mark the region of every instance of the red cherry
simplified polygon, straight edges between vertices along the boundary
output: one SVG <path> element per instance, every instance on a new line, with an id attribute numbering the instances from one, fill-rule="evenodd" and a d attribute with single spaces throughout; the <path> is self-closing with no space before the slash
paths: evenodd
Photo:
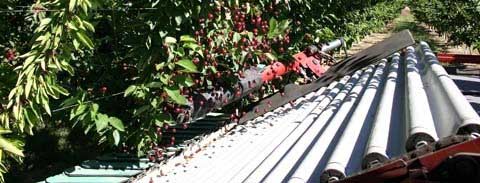
<path id="1" fill-rule="evenodd" d="M 208 19 L 213 20 L 214 19 L 214 15 L 211 13 L 208 14 Z"/>
<path id="2" fill-rule="evenodd" d="M 182 109 L 178 108 L 175 108 L 175 113 L 179 113 L 182 112 Z"/>
<path id="3" fill-rule="evenodd" d="M 100 91 L 103 95 L 104 94 L 107 92 L 108 88 L 106 86 L 102 86 L 100 89 Z"/>
<path id="4" fill-rule="evenodd" d="M 149 158 L 149 161 L 154 162 L 155 160 L 155 156 L 153 155 L 151 155 L 147 158 Z"/>
<path id="5" fill-rule="evenodd" d="M 254 35 L 257 35 L 258 34 L 258 30 L 259 29 L 255 28 L 253 30 Z"/>
<path id="6" fill-rule="evenodd" d="M 199 58 L 196 57 L 192 60 L 194 64 L 198 64 L 199 62 Z"/>
<path id="7" fill-rule="evenodd" d="M 11 61 L 15 59 L 16 55 L 15 50 L 13 49 L 8 49 L 5 54 L 5 58 L 6 57 L 8 61 Z"/>
<path id="8" fill-rule="evenodd" d="M 241 39 L 242 43 L 247 43 L 247 38 L 244 37 Z"/>

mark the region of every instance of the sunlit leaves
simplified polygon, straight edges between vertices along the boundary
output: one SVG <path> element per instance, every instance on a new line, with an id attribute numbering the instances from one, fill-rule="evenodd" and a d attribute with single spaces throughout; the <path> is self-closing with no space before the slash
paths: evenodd
<path id="1" fill-rule="evenodd" d="M 172 101 L 178 104 L 183 105 L 187 104 L 187 100 L 184 96 L 180 94 L 180 89 L 179 91 L 178 87 L 166 87 L 168 88 L 164 88 L 164 90 L 168 95 Z"/>
<path id="2" fill-rule="evenodd" d="M 190 60 L 185 59 L 181 60 L 175 63 L 178 65 L 184 68 L 185 70 L 183 71 L 190 72 L 198 72 L 197 68 L 193 62 Z"/>
<path id="3" fill-rule="evenodd" d="M 467 46 L 471 46 L 475 49 L 480 50 L 480 32 L 478 28 L 480 24 L 478 20 L 480 16 L 480 1 L 458 1 L 436 0 L 426 1 L 428 0 L 418 0 L 420 1 L 411 2 L 410 5 L 411 6 L 416 19 L 429 25 L 434 27 L 435 31 L 448 37 L 448 41 L 453 44 L 458 45 L 466 44 Z"/>

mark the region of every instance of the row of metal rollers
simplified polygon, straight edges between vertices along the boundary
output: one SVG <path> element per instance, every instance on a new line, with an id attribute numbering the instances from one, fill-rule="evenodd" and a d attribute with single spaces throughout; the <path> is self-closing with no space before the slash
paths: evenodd
<path id="1" fill-rule="evenodd" d="M 296 101 L 294 106 L 287 105 L 252 121 L 233 130 L 231 134 L 219 139 L 208 148 L 182 166 L 176 168 L 165 176 L 156 177 L 162 182 L 295 182 L 324 181 L 331 181 L 340 179 L 362 168 L 367 168 L 425 144 L 435 141 L 440 137 L 451 135 L 459 131 L 473 134 L 478 123 L 478 116 L 465 99 L 456 86 L 436 60 L 435 56 L 425 43 L 421 43 L 417 54 L 412 46 L 406 49 L 405 58 L 395 53 L 389 62 L 385 59 L 378 64 L 370 66 L 314 92 Z M 432 115 L 439 112 L 431 109 L 431 103 L 439 98 L 433 97 L 429 87 L 425 87 L 424 83 L 434 85 L 434 89 L 444 97 L 443 102 L 447 102 L 450 107 L 448 113 L 456 113 L 455 121 L 450 121 L 450 125 L 445 125 L 443 121 Z M 429 72 L 438 78 L 421 76 L 428 75 L 420 72 Z M 460 106 L 461 110 L 454 108 Z M 424 61 L 423 65 L 418 60 Z M 438 90 L 439 86 L 443 91 Z"/>

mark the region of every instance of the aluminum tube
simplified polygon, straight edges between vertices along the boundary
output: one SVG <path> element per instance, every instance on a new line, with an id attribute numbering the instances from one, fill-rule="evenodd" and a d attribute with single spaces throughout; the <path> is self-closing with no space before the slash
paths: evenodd
<path id="1" fill-rule="evenodd" d="M 333 101 L 330 106 L 335 109 L 331 110 L 327 109 L 323 112 L 329 116 L 324 118 L 321 115 L 315 123 L 316 124 L 321 124 L 321 128 L 316 128 L 319 130 L 310 130 L 306 132 L 289 153 L 273 170 L 265 179 L 265 182 L 280 182 L 286 179 L 289 173 L 295 171 L 291 166 L 299 163 L 303 160 L 302 156 L 306 153 L 306 157 L 316 156 L 320 155 L 321 158 L 328 146 L 325 144 L 335 145 L 334 138 L 337 133 L 342 130 L 341 128 L 342 124 L 356 102 L 358 98 L 362 93 L 368 80 L 372 74 L 373 70 L 373 66 L 369 66 L 355 85 L 348 93 L 344 93 L 344 100 L 342 100 L 337 103 Z M 326 128 L 322 133 L 323 126 L 328 123 Z M 314 142 L 313 148 L 312 146 L 312 142 Z M 342 93 L 338 94 L 342 96 Z M 327 121 L 331 118 L 331 121 Z M 314 140 L 318 138 L 318 141 Z"/>
<path id="2" fill-rule="evenodd" d="M 256 168 L 254 172 L 245 179 L 244 182 L 270 182 L 264 180 L 275 168 L 282 167 L 285 169 L 290 170 L 291 165 L 302 155 L 298 153 L 300 151 L 305 151 L 305 145 L 299 148 L 300 143 L 304 144 L 309 142 L 304 137 L 306 136 L 306 132 L 303 132 L 300 137 L 305 140 L 297 141 L 295 138 L 290 138 L 289 137 L 290 141 L 286 143 L 282 143 L 282 145 L 278 148 L 261 164 Z M 338 107 L 346 96 L 356 83 L 360 76 L 363 71 L 357 71 L 347 82 L 344 87 L 337 87 L 332 90 L 328 95 L 317 107 L 323 110 L 315 121 L 308 129 L 308 133 L 313 133 L 317 134 L 320 133 L 328 119 L 337 111 Z M 295 155 L 294 152 L 297 152 Z"/>
<path id="3" fill-rule="evenodd" d="M 266 148 L 261 155 L 258 155 L 255 159 L 250 161 L 248 165 L 245 167 L 227 182 L 242 182 L 253 173 L 254 174 L 258 174 L 261 172 L 265 172 L 279 160 L 305 131 L 310 127 L 314 120 L 338 93 L 344 86 L 347 82 L 351 76 L 346 76 L 338 82 L 334 82 L 329 85 L 325 93 L 320 97 L 313 101 L 313 111 L 309 113 L 306 119 L 296 119 L 295 123 L 301 123 L 292 133 L 288 134 L 288 137 L 282 140 L 281 144 L 276 144 L 270 148 Z M 246 182 L 255 182 L 250 180 Z"/>
<path id="4" fill-rule="evenodd" d="M 238 151 L 234 157 L 224 159 L 224 163 L 220 164 L 223 171 L 218 172 L 211 176 L 209 176 L 207 180 L 201 182 L 230 182 L 230 178 L 234 177 L 245 165 L 254 159 L 259 156 L 262 151 L 270 146 L 274 147 L 281 143 L 284 138 L 288 137 L 289 132 L 296 130 L 301 123 L 297 123 L 298 120 L 303 121 L 307 116 L 315 107 L 314 103 L 311 101 L 318 97 L 321 97 L 321 94 L 327 89 L 324 87 L 315 92 L 315 97 L 313 97 L 294 112 L 297 112 L 291 116 L 295 116 L 295 119 L 288 121 L 283 121 L 280 123 L 289 123 L 296 127 L 292 130 L 290 128 L 286 129 L 277 127 L 275 131 L 270 132 L 260 139 L 256 141 L 252 141 L 249 147 Z"/>
<path id="5" fill-rule="evenodd" d="M 400 55 L 397 53 L 393 55 L 389 69 L 389 72 L 386 79 L 381 97 L 372 127 L 369 139 L 367 143 L 366 148 L 365 157 L 363 158 L 362 167 L 364 169 L 369 168 L 377 163 L 382 163 L 388 160 L 389 156 L 387 153 L 390 131 L 393 130 L 399 130 L 397 129 L 390 129 L 392 121 L 392 114 L 394 107 L 393 108 L 396 87 L 399 80 L 397 79 L 399 70 L 399 65 Z"/>
<path id="6" fill-rule="evenodd" d="M 278 108 L 273 111 L 266 114 L 254 120 L 250 121 L 241 127 L 234 128 L 232 131 L 233 133 L 226 134 L 226 135 L 215 140 L 210 139 L 209 143 L 201 141 L 200 144 L 202 144 L 204 150 L 198 153 L 193 154 L 194 158 L 182 164 L 182 166 L 177 166 L 178 164 L 173 161 L 172 167 L 174 171 L 168 171 L 167 165 L 162 165 L 162 174 L 166 174 L 165 176 L 161 176 L 157 179 L 155 179 L 155 182 L 189 182 L 185 180 L 191 177 L 199 169 L 204 168 L 205 164 L 201 163 L 207 161 L 212 161 L 211 157 L 216 157 L 221 152 L 228 151 L 235 147 L 241 144 L 242 140 L 247 136 L 246 133 L 255 133 L 256 128 L 250 130 L 246 132 L 242 131 L 242 129 L 250 127 L 246 125 L 248 125 L 255 123 L 258 127 L 262 126 L 264 127 L 268 125 L 263 121 L 269 119 L 273 119 L 280 116 L 286 112 L 291 109 L 290 105 Z M 175 157 L 178 159 L 182 159 L 185 157 L 180 155 L 181 156 Z M 171 164 L 172 160 L 168 160 L 166 164 Z M 192 154 L 187 153 L 186 156 L 191 156 Z"/>
<path id="7" fill-rule="evenodd" d="M 456 85 L 442 66 L 435 55 L 432 51 L 427 43 L 421 42 L 419 47 L 417 48 L 417 52 L 420 57 L 420 61 L 425 65 L 423 73 L 424 73 L 425 77 L 423 77 L 425 85 L 428 85 L 427 89 L 430 89 L 428 93 L 430 101 L 435 102 L 437 105 L 430 105 L 436 122 L 440 137 L 448 136 L 454 134 L 463 134 L 480 133 L 480 117 L 476 112 Z"/>
<path id="8" fill-rule="evenodd" d="M 334 149 L 334 150 L 326 165 L 325 170 L 327 172 L 335 171 L 341 173 L 343 177 L 352 172 L 360 169 L 361 159 L 366 141 L 368 137 L 367 135 L 370 130 L 371 124 L 374 118 L 378 101 L 376 97 L 382 82 L 387 59 L 383 59 L 378 65 L 363 94 L 360 98 L 357 106 L 356 106 L 352 115 L 348 120 L 347 125 Z M 307 182 L 312 175 L 317 164 L 315 163 L 320 161 L 321 157 L 317 154 L 312 153 L 312 157 L 307 156 L 291 178 L 294 179 L 305 180 L 302 182 Z"/>
<path id="9" fill-rule="evenodd" d="M 259 137 L 256 133 L 248 134 L 242 138 L 238 139 L 235 145 L 234 143 L 232 148 L 226 151 L 222 151 L 215 154 L 214 158 L 210 159 L 206 159 L 201 163 L 199 163 L 199 167 L 201 167 L 198 171 L 192 172 L 189 175 L 186 179 L 178 182 L 207 182 L 214 175 L 213 173 L 217 174 L 220 172 L 213 172 L 210 170 L 214 170 L 216 166 L 225 166 L 226 163 L 230 163 L 237 155 L 247 152 L 255 139 Z M 298 107 L 293 110 L 287 112 L 284 116 L 274 119 L 280 122 L 286 121 L 290 121 L 294 120 L 298 115 L 300 110 Z M 276 130 L 280 129 L 286 132 L 293 129 L 298 124 L 288 123 L 279 123 L 281 124 L 274 129 Z M 275 139 L 275 137 L 280 133 L 274 133 L 270 132 L 258 143 L 268 143 Z M 314 95 L 314 93 L 312 93 L 296 101 L 299 106 L 301 106 L 305 100 L 306 101 Z M 257 128 L 255 129 L 247 129 L 252 130 L 256 131 L 262 128 Z M 224 169 L 219 170 L 222 171 L 229 171 Z M 279 128 L 280 125 L 283 128 Z"/>
<path id="10" fill-rule="evenodd" d="M 309 109 L 306 109 L 306 111 L 311 111 L 305 119 L 296 119 L 295 123 L 299 123 L 295 130 L 288 134 L 282 132 L 280 133 L 286 134 L 286 138 L 277 139 L 281 142 L 277 143 L 272 143 L 265 147 L 257 147 L 263 150 L 260 152 L 251 159 L 245 160 L 244 164 L 238 164 L 242 167 L 231 172 L 235 174 L 228 179 L 219 180 L 216 182 L 229 182 L 233 183 L 237 182 L 241 182 L 253 172 L 254 172 L 258 165 L 262 163 L 267 158 L 269 158 L 271 154 L 279 151 L 280 147 L 295 141 L 302 132 L 306 130 L 311 124 L 314 120 L 309 120 L 310 116 L 317 114 L 317 117 L 319 112 L 316 112 L 318 108 L 318 104 L 326 98 L 328 93 L 338 85 L 343 85 L 345 84 L 349 77 L 345 77 L 348 78 L 344 81 L 339 81 L 344 83 L 342 84 L 338 84 L 338 82 L 332 82 L 327 88 L 321 95 L 311 102 L 312 104 Z"/>
<path id="11" fill-rule="evenodd" d="M 417 66 L 417 62 L 418 63 L 414 48 L 410 46 L 411 47 L 407 47 L 406 56 L 406 65 L 407 63 L 406 72 L 406 81 L 407 89 L 406 93 L 407 97 L 406 113 L 408 125 L 408 138 L 406 142 L 406 150 L 411 151 L 424 144 L 434 142 L 439 139 L 436 131 L 434 122 L 429 105 L 428 99 Z"/>
<path id="12" fill-rule="evenodd" d="M 343 44 L 344 46 L 344 39 L 342 38 L 338 38 L 340 39 L 337 39 L 326 44 L 322 45 L 321 51 L 326 52 L 331 51 L 337 48 L 342 46 Z"/>
<path id="13" fill-rule="evenodd" d="M 171 172 L 166 176 L 162 176 L 161 182 L 188 182 L 187 180 L 191 178 L 195 173 L 206 166 L 204 162 L 213 160 L 210 158 L 217 156 L 218 152 L 229 151 L 236 147 L 235 145 L 240 144 L 245 138 L 243 137 L 247 136 L 247 133 L 252 133 L 255 131 L 241 132 L 235 129 L 233 134 L 226 135 L 226 136 L 215 141 L 214 145 L 212 144 L 207 146 L 206 149 L 199 153 L 195 155 L 195 158 L 190 161 L 186 167 L 176 166 L 173 172 Z"/>

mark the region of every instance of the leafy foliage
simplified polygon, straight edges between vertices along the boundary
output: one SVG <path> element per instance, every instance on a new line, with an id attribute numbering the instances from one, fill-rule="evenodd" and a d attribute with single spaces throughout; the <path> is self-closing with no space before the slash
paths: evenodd
<path id="1" fill-rule="evenodd" d="M 392 1 L 368 0 L 360 2 L 343 0 L 335 1 L 303 0 L 280 1 L 264 0 L 237 1 L 233 0 L 211 0 L 207 1 L 175 0 L 100 1 L 96 0 L 38 0 L 33 4 L 26 0 L 10 0 L 0 2 L 1 9 L 5 9 L 4 24 L 0 26 L 0 32 L 8 37 L 0 37 L 0 49 L 5 49 L 5 55 L 0 56 L 0 123 L 2 131 L 0 135 L 0 152 L 17 159 L 23 155 L 21 148 L 24 137 L 49 124 L 66 123 L 75 128 L 80 128 L 98 144 L 143 155 L 150 149 L 157 149 L 176 142 L 160 142 L 162 134 L 171 125 L 186 122 L 175 119 L 183 110 L 184 105 L 192 100 L 191 93 L 209 91 L 220 87 L 231 89 L 240 77 L 244 77 L 243 71 L 250 66 L 267 65 L 276 61 L 290 62 L 291 55 L 311 44 L 317 44 L 343 35 L 350 44 L 371 32 L 380 30 L 396 15 L 402 5 L 400 0 Z M 281 80 L 264 85 L 265 92 L 272 92 L 274 88 L 280 88 L 288 80 Z M 0 172 L 5 173 L 8 168 L 2 164 Z"/>
<path id="2" fill-rule="evenodd" d="M 442 34 L 446 34 L 451 42 L 457 45 L 461 44 L 465 44 L 468 46 L 473 46 L 475 49 L 480 50 L 480 1 L 476 0 L 458 0 L 454 1 L 444 0 L 421 0 L 419 1 L 411 1 L 410 3 L 413 8 L 414 16 L 420 21 L 435 27 L 438 32 Z"/>

